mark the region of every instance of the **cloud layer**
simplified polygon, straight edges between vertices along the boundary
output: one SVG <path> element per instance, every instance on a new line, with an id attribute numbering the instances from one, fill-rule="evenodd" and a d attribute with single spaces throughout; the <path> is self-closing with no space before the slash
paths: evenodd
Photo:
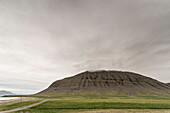
<path id="1" fill-rule="evenodd" d="M 12 0 L 1 0 L 0 3 L 0 82 L 0 89 L 8 89 L 18 93 L 34 93 L 43 89 L 55 80 L 70 76 L 85 70 L 93 70 L 106 69 L 134 71 L 160 80 L 164 82 L 170 82 L 169 70 L 170 70 L 170 20 L 170 0 L 89 0 Z"/>

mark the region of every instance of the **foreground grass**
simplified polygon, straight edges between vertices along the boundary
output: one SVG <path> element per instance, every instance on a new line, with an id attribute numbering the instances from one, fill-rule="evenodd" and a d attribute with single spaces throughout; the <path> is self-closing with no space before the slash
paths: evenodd
<path id="1" fill-rule="evenodd" d="M 79 113 L 170 113 L 170 110 L 152 110 L 154 109 L 150 110 L 151 109 L 147 110 L 149 109 L 141 109 L 143 110 L 139 109 L 132 109 L 134 110 L 130 109 L 132 110 L 129 109 L 125 110 L 119 109 L 115 109 L 113 110 L 100 110 L 92 111 L 78 112 Z"/>
<path id="2" fill-rule="evenodd" d="M 163 111 L 165 109 L 166 109 L 166 113 L 170 113 L 170 96 L 160 96 L 140 95 L 136 96 L 118 95 L 113 95 L 105 94 L 101 95 L 93 94 L 84 94 L 80 95 L 72 94 L 59 95 L 50 94 L 46 95 L 32 95 L 32 97 L 36 97 L 46 99 L 50 99 L 52 100 L 39 105 L 26 110 L 15 112 L 16 113 L 21 113 L 19 112 L 27 113 L 25 112 L 32 113 L 67 113 L 72 112 L 95 111 L 93 112 L 100 110 L 98 111 L 105 110 L 103 111 L 114 110 L 119 110 L 113 113 L 132 113 L 129 110 L 139 110 L 139 112 L 135 112 L 131 111 L 134 113 L 137 113 L 142 112 L 140 113 L 145 113 L 144 111 L 148 110 L 152 110 L 146 113 L 157 113 L 155 110 L 155 109 L 159 111 L 161 112 L 159 113 L 164 113 Z M 104 113 L 106 112 L 101 111 Z M 27 96 L 25 97 L 30 97 L 28 96 Z M 111 113 L 113 112 L 108 112 Z"/>
<path id="3" fill-rule="evenodd" d="M 33 104 L 38 102 L 40 101 L 37 100 L 33 101 L 28 101 L 15 103 L 6 105 L 0 105 L 0 111 L 10 110 L 13 109 L 25 106 Z"/>
<path id="4" fill-rule="evenodd" d="M 53 100 L 46 102 L 42 104 L 23 111 L 22 112 L 37 113 L 65 113 L 71 112 L 90 111 L 99 110 L 118 109 L 158 109 L 169 109 L 170 111 L 170 99 L 166 98 L 167 97 L 163 98 L 156 97 L 158 98 L 152 97 L 154 98 L 142 97 L 119 97 L 115 96 L 117 97 L 102 98 L 104 97 L 99 98 L 99 97 L 94 98 L 88 97 L 90 98 L 63 98 L 53 99 Z M 16 112 L 16 113 L 20 113 L 20 112 Z"/>
<path id="5" fill-rule="evenodd" d="M 80 94 L 82 95 L 78 94 L 66 94 L 62 95 L 58 94 L 59 95 L 55 94 L 50 94 L 46 95 L 40 95 L 42 96 L 38 95 L 36 97 L 36 95 L 32 97 L 44 98 L 49 99 L 68 99 L 72 98 L 71 99 L 75 98 L 79 98 L 90 99 L 88 98 L 93 99 L 106 99 L 115 98 L 130 99 L 134 99 L 132 98 L 139 99 L 151 99 L 166 100 L 170 100 L 170 96 L 158 96 L 142 95 L 135 96 L 131 95 L 132 96 L 128 95 L 117 95 L 105 94 L 99 95 L 101 94 Z"/>

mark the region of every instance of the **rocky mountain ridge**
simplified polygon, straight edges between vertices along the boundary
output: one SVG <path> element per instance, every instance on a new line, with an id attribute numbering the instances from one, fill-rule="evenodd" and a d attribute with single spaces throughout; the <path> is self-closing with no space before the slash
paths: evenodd
<path id="1" fill-rule="evenodd" d="M 15 94 L 9 91 L 4 90 L 0 90 L 0 94 L 1 96 L 6 95 L 13 95 Z"/>
<path id="2" fill-rule="evenodd" d="M 130 72 L 114 71 L 97 71 L 91 72 L 87 71 L 76 75 L 72 77 L 70 77 L 60 80 L 58 80 L 51 84 L 48 88 L 38 94 L 46 94 L 50 93 L 59 94 L 63 94 L 74 93 L 72 94 L 79 93 L 77 94 L 91 93 L 104 94 L 102 93 L 117 94 L 137 95 L 139 94 L 156 95 L 170 95 L 170 86 L 164 83 L 160 82 L 156 80 L 139 74 Z"/>

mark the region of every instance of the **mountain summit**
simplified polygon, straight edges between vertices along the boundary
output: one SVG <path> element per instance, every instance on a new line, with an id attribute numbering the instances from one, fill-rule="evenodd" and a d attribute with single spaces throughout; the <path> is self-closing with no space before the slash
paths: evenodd
<path id="1" fill-rule="evenodd" d="M 46 94 L 50 93 L 57 94 L 66 94 L 71 93 L 75 94 L 94 93 L 101 94 L 105 93 L 112 94 L 119 94 L 136 95 L 140 94 L 159 95 L 170 95 L 170 86 L 164 83 L 160 82 L 156 80 L 139 74 L 130 72 L 114 71 L 97 71 L 91 72 L 87 71 L 76 75 L 72 77 L 67 78 L 60 80 L 58 80 L 51 84 L 48 88 L 38 94 Z"/>

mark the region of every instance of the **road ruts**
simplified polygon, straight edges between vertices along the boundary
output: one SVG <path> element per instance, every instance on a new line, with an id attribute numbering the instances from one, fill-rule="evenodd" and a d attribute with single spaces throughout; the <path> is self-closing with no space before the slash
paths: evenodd
<path id="1" fill-rule="evenodd" d="M 36 106 L 48 101 L 49 101 L 49 99 L 45 99 L 47 100 L 44 100 L 40 102 L 26 106 L 17 108 L 15 109 L 5 111 L 1 111 L 0 113 L 9 113 L 23 110 Z"/>

